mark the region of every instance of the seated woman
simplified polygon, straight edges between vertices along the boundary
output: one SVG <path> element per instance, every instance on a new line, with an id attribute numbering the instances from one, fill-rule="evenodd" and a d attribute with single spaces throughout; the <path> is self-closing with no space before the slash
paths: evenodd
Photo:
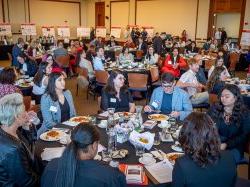
<path id="1" fill-rule="evenodd" d="M 35 76 L 33 81 L 34 83 L 32 92 L 35 98 L 35 100 L 36 104 L 40 104 L 40 102 L 42 95 L 43 95 L 48 84 L 48 77 L 51 72 L 52 68 L 52 62 L 51 64 L 47 62 L 40 62 L 38 70 Z"/>
<path id="2" fill-rule="evenodd" d="M 14 93 L 3 96 L 0 100 L 0 150 L 1 148 L 0 157 L 0 186 L 21 186 L 26 187 L 39 186 L 39 176 L 37 170 L 35 169 L 36 163 L 32 154 L 27 145 L 28 145 L 27 140 L 23 137 L 18 129 L 25 126 L 29 124 L 29 115 L 25 111 L 23 101 L 23 96 L 18 93 Z"/>
<path id="3" fill-rule="evenodd" d="M 153 46 L 149 46 L 148 49 L 148 51 L 145 57 L 145 61 L 149 64 L 154 64 L 158 63 L 158 61 L 159 55 L 156 53 L 154 53 L 154 49 Z"/>
<path id="4" fill-rule="evenodd" d="M 135 112 L 135 104 L 133 103 L 133 99 L 124 83 L 125 78 L 124 77 L 122 73 L 118 71 L 112 71 L 108 79 L 107 85 L 106 86 L 103 90 L 101 100 L 101 109 L 105 111 L 109 108 L 115 108 L 116 113 L 117 112 Z"/>
<path id="5" fill-rule="evenodd" d="M 190 46 L 188 46 L 186 50 L 187 50 L 188 53 L 198 53 L 199 50 L 196 46 L 196 42 L 194 41 L 192 41 Z"/>
<path id="6" fill-rule="evenodd" d="M 213 121 L 207 114 L 198 112 L 192 112 L 185 120 L 179 136 L 179 141 L 184 152 L 184 155 L 176 160 L 173 171 L 172 176 L 172 187 L 212 187 L 231 187 L 235 186 L 236 179 L 237 175 L 236 164 L 234 160 L 233 156 L 229 151 L 220 151 L 220 141 L 217 129 Z"/>
<path id="7" fill-rule="evenodd" d="M 211 75 L 208 80 L 207 87 L 209 93 L 216 94 L 218 95 L 221 91 L 225 85 L 225 82 L 227 78 L 227 73 L 225 68 L 223 67 L 216 67 Z"/>
<path id="8" fill-rule="evenodd" d="M 48 84 L 44 95 L 42 96 L 41 101 L 41 110 L 43 118 L 43 122 L 41 127 L 39 128 L 37 133 L 39 138 L 40 134 L 41 134 L 49 129 L 51 129 L 57 124 L 68 120 L 76 115 L 75 109 L 72 96 L 70 91 L 69 90 L 65 90 L 65 78 L 63 74 L 58 72 L 59 73 L 51 73 L 49 77 Z"/>
<path id="9" fill-rule="evenodd" d="M 183 120 L 186 116 L 192 112 L 192 105 L 188 95 L 184 90 L 180 88 L 175 86 L 176 81 L 173 75 L 169 73 L 163 73 L 161 79 L 162 86 L 157 88 L 154 90 L 150 100 L 150 104 L 145 106 L 144 111 L 147 112 L 152 112 L 156 110 L 160 110 L 162 113 L 166 114 L 170 114 L 170 116 Z"/>
<path id="10" fill-rule="evenodd" d="M 21 93 L 20 89 L 18 88 L 14 85 L 16 80 L 16 73 L 14 68 L 10 67 L 5 67 L 0 73 L 0 98 L 4 96 L 5 95 L 13 93 Z"/>
<path id="11" fill-rule="evenodd" d="M 221 150 L 230 150 L 233 154 L 237 163 L 243 158 L 244 147 L 247 142 L 249 136 L 250 130 L 250 118 L 248 109 L 245 106 L 238 86 L 231 84 L 227 84 L 222 90 L 220 97 L 220 103 L 213 106 L 208 110 L 208 114 L 209 114 L 216 124 L 220 136 L 221 142 Z"/>
<path id="12" fill-rule="evenodd" d="M 179 54 L 178 48 L 174 48 L 172 54 L 167 55 L 165 62 L 164 61 L 163 66 L 161 70 L 163 73 L 167 73 L 166 72 L 170 73 L 174 75 L 174 77 L 179 77 L 180 75 L 180 68 L 188 66 L 187 65 L 187 63 L 185 61 Z"/>
<path id="13" fill-rule="evenodd" d="M 216 62 L 215 60 L 215 65 L 211 66 L 211 67 L 208 72 L 208 79 L 214 70 L 215 68 L 216 67 L 224 67 L 227 75 L 227 78 L 230 78 L 230 75 L 226 67 L 227 66 L 222 65 L 224 64 L 224 62 L 223 58 L 219 58 L 221 57 L 217 58 Z"/>
<path id="14" fill-rule="evenodd" d="M 119 61 L 122 62 L 130 61 L 133 62 L 134 61 L 134 57 L 133 54 L 129 53 L 129 48 L 127 47 L 123 47 L 122 52 L 119 56 Z"/>
<path id="15" fill-rule="evenodd" d="M 86 52 L 83 50 L 79 50 L 77 54 L 76 60 L 77 66 L 78 64 L 80 68 L 86 68 L 88 71 L 88 76 L 91 81 L 94 77 L 95 77 L 93 68 L 92 63 L 88 60 L 87 60 L 86 56 Z"/>
<path id="16" fill-rule="evenodd" d="M 68 145 L 63 153 L 62 157 L 55 159 L 48 163 L 42 176 L 41 183 L 42 187 L 52 186 L 69 187 L 76 187 L 80 186 L 89 187 L 101 186 L 116 187 L 123 187 L 127 186 L 126 183 L 125 175 L 116 168 L 112 168 L 107 164 L 93 159 L 97 155 L 98 147 L 98 143 L 100 139 L 100 135 L 96 127 L 89 124 L 80 124 L 75 127 L 71 133 L 71 143 Z"/>

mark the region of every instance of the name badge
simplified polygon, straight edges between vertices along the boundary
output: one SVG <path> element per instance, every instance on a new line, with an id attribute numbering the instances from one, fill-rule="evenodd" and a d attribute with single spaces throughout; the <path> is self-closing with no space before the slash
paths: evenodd
<path id="1" fill-rule="evenodd" d="M 168 61 L 168 64 L 172 64 L 172 61 Z"/>
<path id="2" fill-rule="evenodd" d="M 116 98 L 110 98 L 110 102 L 115 103 L 116 103 Z"/>
<path id="3" fill-rule="evenodd" d="M 53 112 L 57 112 L 57 107 L 53 106 L 52 107 L 51 105 L 49 110 Z"/>

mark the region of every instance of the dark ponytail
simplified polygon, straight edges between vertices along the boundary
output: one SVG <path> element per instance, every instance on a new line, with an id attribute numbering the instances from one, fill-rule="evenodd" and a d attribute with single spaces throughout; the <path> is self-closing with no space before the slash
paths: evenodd
<path id="1" fill-rule="evenodd" d="M 92 144 L 97 141 L 99 141 L 100 137 L 99 133 L 95 126 L 88 124 L 80 124 L 74 128 L 71 134 L 71 143 L 66 147 L 65 151 L 64 151 L 59 163 L 55 180 L 56 187 L 74 187 L 77 168 L 78 155 L 78 151 L 81 150 L 84 152 L 88 152 L 88 146 Z"/>

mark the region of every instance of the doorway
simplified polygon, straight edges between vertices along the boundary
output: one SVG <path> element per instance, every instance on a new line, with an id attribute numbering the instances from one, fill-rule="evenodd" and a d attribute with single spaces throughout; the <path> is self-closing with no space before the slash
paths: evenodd
<path id="1" fill-rule="evenodd" d="M 105 2 L 96 2 L 95 5 L 95 26 L 105 26 Z"/>

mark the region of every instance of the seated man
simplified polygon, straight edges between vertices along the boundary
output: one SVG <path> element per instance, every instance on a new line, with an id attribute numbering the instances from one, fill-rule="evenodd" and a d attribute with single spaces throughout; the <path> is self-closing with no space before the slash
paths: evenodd
<path id="1" fill-rule="evenodd" d="M 147 112 L 152 112 L 155 110 L 159 110 L 163 113 L 165 114 L 169 114 L 173 117 L 178 118 L 182 120 L 188 115 L 192 112 L 192 105 L 190 101 L 189 96 L 185 91 L 175 86 L 175 80 L 174 76 L 170 73 L 164 73 L 161 78 L 162 86 L 155 89 L 151 97 L 150 104 L 145 106 L 144 111 Z"/>
<path id="2" fill-rule="evenodd" d="M 204 88 L 205 88 L 205 86 L 198 82 L 196 75 L 199 70 L 199 65 L 198 61 L 193 58 L 190 58 L 188 64 L 189 62 L 189 70 L 182 75 L 177 83 L 177 86 L 181 87 L 179 88 L 184 88 L 188 93 L 190 97 L 192 104 L 195 104 L 208 103 L 208 101 L 209 95 L 207 91 L 203 92 L 200 91 Z"/>

